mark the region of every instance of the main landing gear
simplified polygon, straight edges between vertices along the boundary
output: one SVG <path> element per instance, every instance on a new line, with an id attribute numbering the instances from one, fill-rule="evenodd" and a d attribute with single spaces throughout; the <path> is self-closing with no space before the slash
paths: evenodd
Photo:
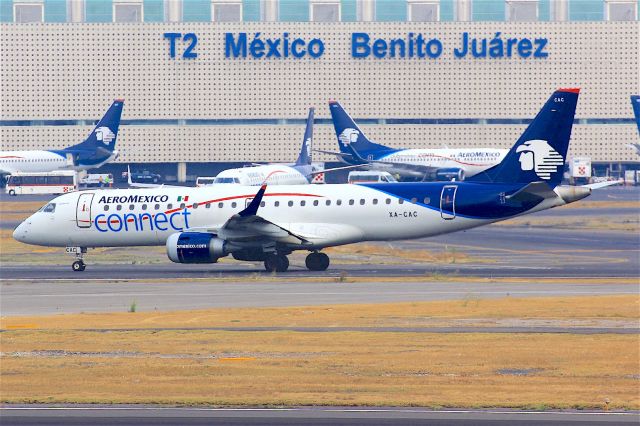
<path id="1" fill-rule="evenodd" d="M 72 270 L 76 272 L 80 272 L 85 270 L 86 266 L 83 260 L 84 255 L 87 251 L 87 247 L 67 247 L 66 252 L 71 254 L 75 254 L 76 260 L 72 264 Z"/>
<path id="2" fill-rule="evenodd" d="M 266 256 L 264 262 L 265 270 L 268 272 L 286 272 L 289 266 L 289 262 L 288 258 L 284 255 L 275 253 L 271 253 Z"/>
<path id="3" fill-rule="evenodd" d="M 330 263 L 330 259 L 325 253 L 317 252 L 312 252 L 306 257 L 305 262 L 307 268 L 312 271 L 323 271 L 327 269 Z"/>

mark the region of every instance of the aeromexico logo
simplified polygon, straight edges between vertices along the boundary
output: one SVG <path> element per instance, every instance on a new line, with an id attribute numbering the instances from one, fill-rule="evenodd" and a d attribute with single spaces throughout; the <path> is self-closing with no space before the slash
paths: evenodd
<path id="1" fill-rule="evenodd" d="M 95 132 L 97 140 L 102 142 L 106 145 L 108 145 L 112 142 L 115 137 L 115 135 L 109 128 L 105 126 L 102 126 L 97 128 Z"/>
<path id="2" fill-rule="evenodd" d="M 556 173 L 559 167 L 564 165 L 563 157 L 544 140 L 530 140 L 525 142 L 516 149 L 516 153 L 520 153 L 519 160 L 522 171 L 534 171 L 538 177 L 544 180 L 549 180 L 552 173 Z"/>
<path id="3" fill-rule="evenodd" d="M 338 138 L 341 144 L 345 146 L 348 146 L 349 144 L 357 142 L 358 136 L 360 132 L 358 130 L 351 128 L 345 128 L 341 133 Z"/>

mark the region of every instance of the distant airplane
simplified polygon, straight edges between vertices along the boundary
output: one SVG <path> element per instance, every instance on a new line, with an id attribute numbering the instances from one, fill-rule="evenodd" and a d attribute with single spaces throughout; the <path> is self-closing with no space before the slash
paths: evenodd
<path id="1" fill-rule="evenodd" d="M 472 176 L 497 164 L 504 158 L 508 150 L 491 148 L 431 149 L 396 149 L 370 141 L 364 133 L 338 102 L 330 100 L 329 105 L 340 151 L 320 151 L 327 154 L 333 154 L 347 164 L 366 166 L 371 169 L 385 171 L 403 176 L 416 177 L 425 180 L 456 180 L 460 181 Z"/>
<path id="2" fill-rule="evenodd" d="M 214 180 L 214 184 L 234 184 L 254 186 L 258 186 L 266 183 L 272 185 L 302 185 L 311 183 L 315 175 L 338 170 L 354 168 L 354 166 L 341 167 L 330 169 L 324 169 L 312 164 L 312 158 L 311 151 L 313 139 L 313 130 L 314 108 L 310 108 L 309 111 L 304 135 L 300 152 L 296 162 L 292 164 L 258 164 L 247 167 L 228 169 L 219 173 Z"/>
<path id="3" fill-rule="evenodd" d="M 77 170 L 84 170 L 98 167 L 116 158 L 118 154 L 115 148 L 124 101 L 122 98 L 113 102 L 111 106 L 87 138 L 82 143 L 58 150 L 0 151 L 0 174 L 9 174 L 19 172 L 49 172 L 68 169 Z"/>
<path id="4" fill-rule="evenodd" d="M 635 117 L 636 122 L 638 129 L 640 135 L 640 95 L 631 95 L 631 102 Z M 632 143 L 628 146 L 635 149 L 637 154 L 640 155 L 640 143 Z"/>
<path id="5" fill-rule="evenodd" d="M 169 259 L 178 263 L 214 263 L 228 254 L 241 261 L 263 261 L 266 271 L 286 271 L 290 265 L 287 256 L 295 250 L 309 251 L 305 263 L 308 269 L 318 271 L 327 269 L 331 260 L 321 250 L 327 247 L 361 242 L 421 238 L 464 230 L 571 203 L 590 195 L 591 189 L 612 184 L 608 182 L 578 187 L 560 186 L 580 89 L 560 89 L 552 95 L 535 118 L 499 164 L 463 182 L 383 183 L 294 186 L 256 187 L 233 185 L 218 185 L 196 188 L 172 188 L 96 190 L 69 193 L 56 198 L 21 223 L 12 235 L 18 241 L 34 245 L 68 247 L 67 252 L 77 254 L 71 268 L 77 272 L 85 269 L 83 257 L 89 247 L 146 246 L 165 245 Z"/>

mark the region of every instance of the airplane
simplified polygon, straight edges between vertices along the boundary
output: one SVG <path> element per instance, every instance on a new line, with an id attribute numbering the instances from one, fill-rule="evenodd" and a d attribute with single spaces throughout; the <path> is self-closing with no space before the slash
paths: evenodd
<path id="1" fill-rule="evenodd" d="M 631 102 L 639 134 L 640 134 L 640 95 L 631 95 Z M 633 143 L 628 146 L 635 149 L 637 154 L 640 155 L 640 143 Z"/>
<path id="2" fill-rule="evenodd" d="M 58 150 L 4 151 L 0 151 L 0 174 L 9 174 L 19 172 L 50 172 L 58 170 L 84 170 L 98 167 L 116 158 L 118 154 L 115 148 L 124 101 L 123 99 L 116 99 L 86 139 L 81 143 Z"/>
<path id="3" fill-rule="evenodd" d="M 300 153 L 294 164 L 258 164 L 248 167 L 228 169 L 219 173 L 214 180 L 214 184 L 230 184 L 254 186 L 258 186 L 266 183 L 272 185 L 305 185 L 311 183 L 314 177 L 319 174 L 342 169 L 353 168 L 353 166 L 341 167 L 330 169 L 324 169 L 312 164 L 311 148 L 313 137 L 313 132 L 314 108 L 310 108 L 309 111 L 304 135 Z"/>
<path id="4" fill-rule="evenodd" d="M 422 180 L 454 180 L 461 181 L 493 166 L 499 163 L 507 153 L 506 149 L 485 148 L 435 149 L 396 149 L 370 141 L 364 133 L 344 109 L 337 101 L 330 101 L 329 105 L 340 151 L 318 151 L 323 153 L 336 155 L 340 160 L 348 164 L 366 166 L 372 169 L 385 171 L 407 177 L 418 178 Z"/>
<path id="5" fill-rule="evenodd" d="M 328 247 L 363 242 L 423 238 L 469 229 L 571 203 L 586 197 L 595 189 L 611 183 L 601 183 L 577 187 L 560 185 L 580 89 L 558 89 L 547 101 L 534 119 L 500 163 L 462 182 L 426 182 L 269 186 L 264 183 L 256 193 L 254 186 L 222 185 L 194 188 L 171 188 L 90 190 L 64 194 L 54 199 L 24 221 L 15 229 L 13 236 L 17 241 L 40 246 L 67 247 L 66 251 L 77 256 L 71 267 L 76 272 L 85 269 L 84 257 L 88 247 L 165 246 L 170 261 L 188 264 L 213 263 L 228 255 L 240 261 L 262 261 L 267 271 L 285 272 L 289 266 L 287 255 L 297 250 L 309 251 L 304 263 L 309 270 L 322 271 L 328 268 L 331 259 L 320 250 Z"/>

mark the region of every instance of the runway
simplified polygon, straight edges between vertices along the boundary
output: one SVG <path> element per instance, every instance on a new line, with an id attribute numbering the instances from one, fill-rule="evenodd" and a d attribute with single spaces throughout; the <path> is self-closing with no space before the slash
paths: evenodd
<path id="1" fill-rule="evenodd" d="M 140 425 L 236 425 L 240 424 L 261 425 L 378 425 L 423 424 L 443 426 L 498 425 L 527 424 L 526 426 L 568 424 L 586 424 L 596 426 L 605 425 L 610 426 L 638 423 L 638 412 L 622 412 L 606 413 L 602 412 L 552 411 L 543 412 L 508 410 L 432 410 L 416 408 L 350 408 L 332 407 L 219 409 L 213 408 L 179 408 L 116 406 L 79 407 L 13 406 L 0 409 L 3 425 L 82 425 L 90 423 L 94 426 L 133 424 Z"/>
<path id="2" fill-rule="evenodd" d="M 312 282 L 299 280 L 272 282 L 239 280 L 235 282 L 208 281 L 154 282 L 123 280 L 118 282 L 102 281 L 75 282 L 71 281 L 34 281 L 2 282 L 0 289 L 1 294 L 0 307 L 3 316 L 90 312 L 125 312 L 134 300 L 138 311 L 155 311 L 201 309 L 227 307 L 273 307 L 336 304 L 475 299 L 510 297 L 572 296 L 630 294 L 638 294 L 639 287 L 635 284 L 584 284 L 580 282 L 546 283 L 514 282 L 510 283 L 466 282 L 439 282 L 435 281 L 417 282 L 335 282 Z"/>

